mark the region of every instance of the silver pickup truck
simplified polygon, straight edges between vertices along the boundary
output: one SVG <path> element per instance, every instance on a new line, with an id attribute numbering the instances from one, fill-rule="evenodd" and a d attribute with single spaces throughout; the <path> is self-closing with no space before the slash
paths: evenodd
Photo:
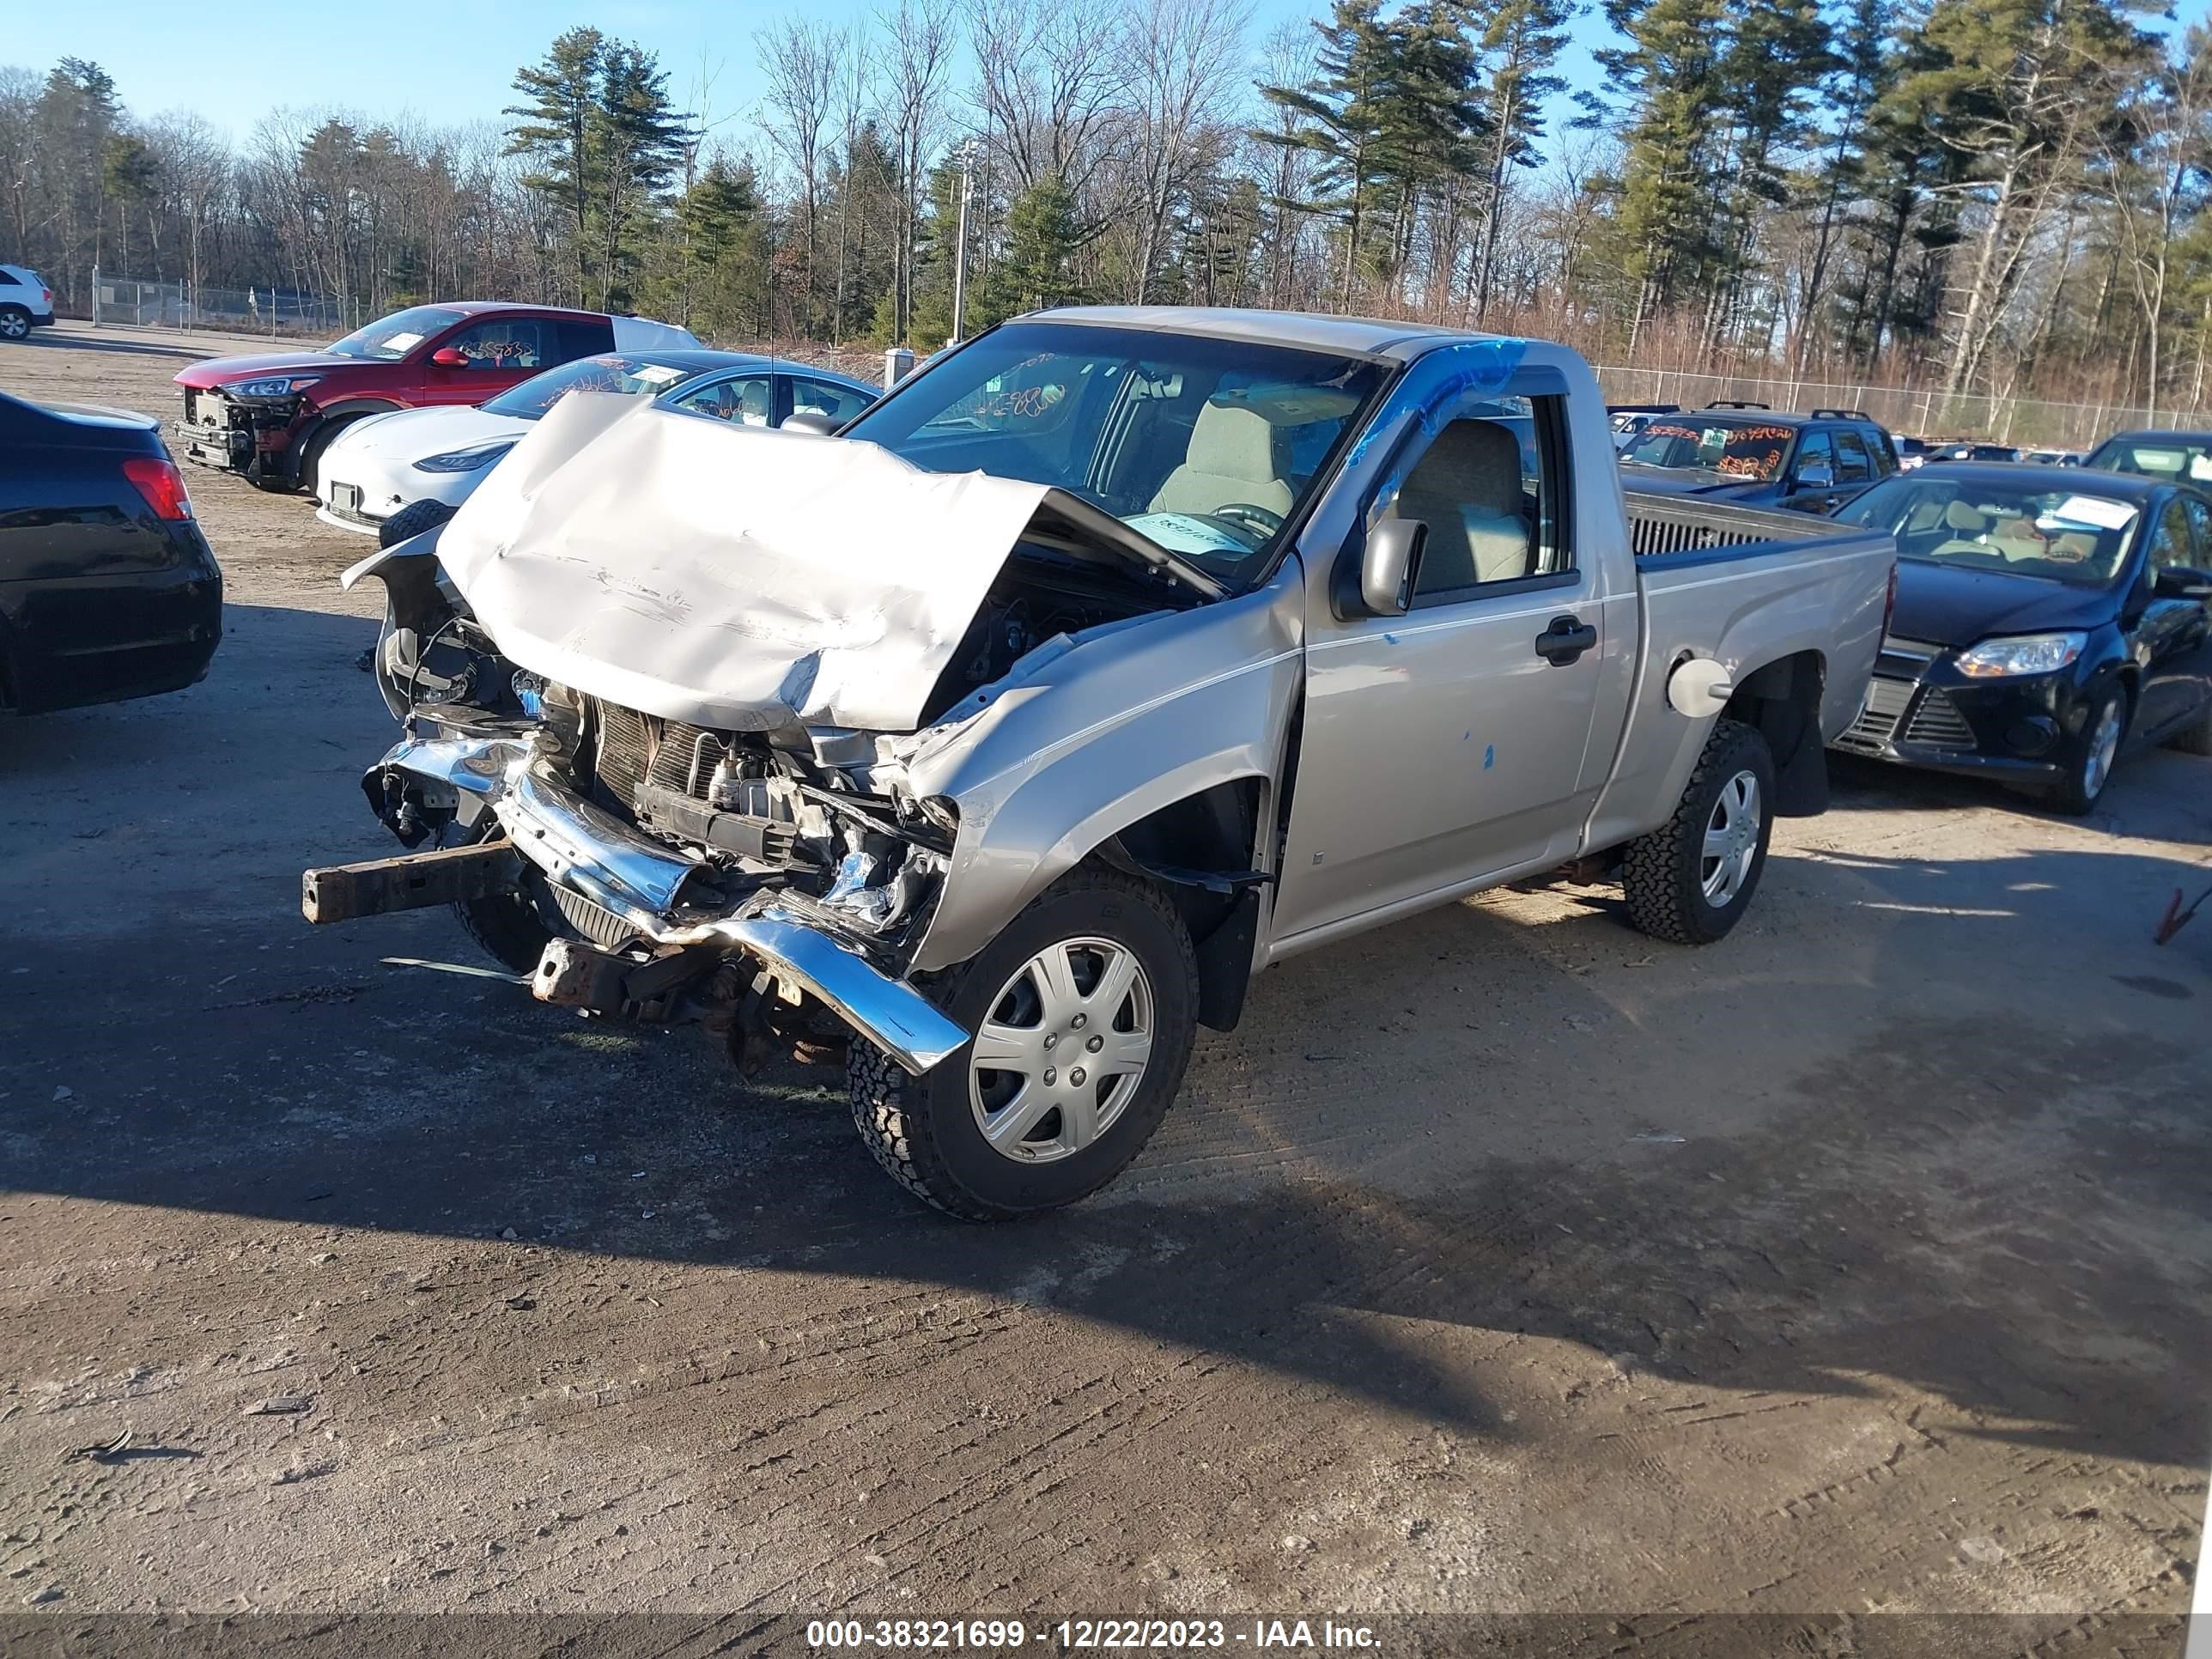
<path id="1" fill-rule="evenodd" d="M 879 1164 L 915 1194 L 960 1217 L 994 1219 L 1069 1203 L 1107 1183 L 1143 1148 L 1176 1096 L 1200 1025 L 1231 1029 L 1258 972 L 1298 952 L 1492 885 L 1548 873 L 1621 883 L 1636 927 L 1685 945 L 1721 939 L 1758 888 L 1773 819 L 1825 806 L 1825 744 L 1856 715 L 1882 635 L 1894 552 L 1889 538 L 1804 518 L 1623 495 L 1599 386 L 1565 348 L 1376 321 L 1152 307 L 1059 311 L 1008 323 L 944 356 L 835 436 L 744 428 L 587 393 L 558 404 L 445 526 L 365 562 L 391 595 L 378 677 L 407 733 L 364 777 L 371 805 L 413 854 L 306 872 L 304 908 L 318 922 L 451 902 L 472 934 L 550 1005 L 723 1033 L 736 1056 L 843 1042 L 853 1115 Z"/>

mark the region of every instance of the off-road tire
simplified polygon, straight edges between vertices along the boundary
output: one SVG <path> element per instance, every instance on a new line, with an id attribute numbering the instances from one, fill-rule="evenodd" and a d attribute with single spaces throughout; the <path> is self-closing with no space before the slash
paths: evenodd
<path id="1" fill-rule="evenodd" d="M 515 974 L 531 974 L 536 970 L 545 947 L 556 935 L 526 896 L 517 893 L 491 895 L 453 903 L 454 915 L 471 939 L 491 957 Z"/>
<path id="2" fill-rule="evenodd" d="M 2190 721 L 2161 740 L 2161 745 L 2185 753 L 2201 756 L 2212 756 L 2212 702 L 2209 702 Z"/>
<path id="3" fill-rule="evenodd" d="M 1763 873 L 1773 820 L 1774 765 L 1768 744 L 1756 728 L 1724 717 L 1716 723 L 1675 811 L 1665 824 L 1628 844 L 1623 859 L 1623 889 L 1631 922 L 1641 933 L 1672 943 L 1698 945 L 1718 941 L 1732 929 L 1752 900 Z M 1754 775 L 1759 791 L 1760 817 L 1757 852 L 1749 871 L 1728 903 L 1715 907 L 1704 895 L 1701 876 L 1704 836 L 1723 786 L 1746 769 Z"/>
<path id="4" fill-rule="evenodd" d="M 536 889 L 543 878 L 526 864 L 523 890 L 456 902 L 452 906 L 453 914 L 471 939 L 492 958 L 517 974 L 534 974 L 547 944 L 556 937 L 578 937 L 565 923 L 556 923 L 550 898 L 540 902 Z M 491 839 L 503 833 L 496 818 L 487 813 L 480 822 L 479 841 Z"/>
<path id="5" fill-rule="evenodd" d="M 31 313 L 21 306 L 0 306 L 0 340 L 20 342 L 28 338 L 33 325 Z"/>
<path id="6" fill-rule="evenodd" d="M 989 1001 L 1028 958 L 1055 940 L 1090 936 L 1113 939 L 1136 952 L 1152 989 L 1154 1036 L 1152 1057 L 1133 1098 L 1094 1144 L 1054 1162 L 1026 1166 L 992 1149 L 976 1125 L 969 1097 L 969 1051 L 965 1046 L 919 1079 L 908 1075 L 889 1054 L 856 1035 L 847 1055 L 848 1095 L 856 1127 L 878 1164 L 910 1193 L 952 1216 L 975 1221 L 1008 1220 L 1072 1204 L 1107 1184 L 1134 1159 L 1152 1138 L 1179 1089 L 1195 1039 L 1199 985 L 1195 953 L 1182 920 L 1167 896 L 1149 882 L 1109 867 L 1086 863 L 1054 883 L 969 962 L 929 979 L 920 988 L 964 1029 L 974 1030 L 990 1013 Z"/>
<path id="7" fill-rule="evenodd" d="M 2084 746 L 2100 724 L 2110 704 L 2119 704 L 2121 724 L 2113 760 L 2094 793 L 2088 791 L 2077 757 L 2069 757 L 2066 775 L 2046 792 L 2044 803 L 2051 810 L 2069 817 L 2085 817 L 2095 810 L 2108 787 L 2120 752 L 2124 750 L 2134 711 L 2123 690 L 2109 684 L 2095 695 L 2081 727 Z"/>
<path id="8" fill-rule="evenodd" d="M 383 520 L 378 529 L 380 549 L 388 549 L 447 521 L 458 509 L 451 504 L 427 497 L 405 505 Z"/>

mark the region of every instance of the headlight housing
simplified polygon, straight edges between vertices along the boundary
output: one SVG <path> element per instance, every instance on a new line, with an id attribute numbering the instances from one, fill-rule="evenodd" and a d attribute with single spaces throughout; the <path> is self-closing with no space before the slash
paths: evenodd
<path id="1" fill-rule="evenodd" d="M 459 473 L 476 471 L 489 465 L 506 454 L 514 446 L 515 441 L 509 439 L 431 456 L 412 462 L 414 469 L 431 473 Z"/>
<path id="2" fill-rule="evenodd" d="M 1984 639 L 1954 659 L 1959 672 L 1970 678 L 1998 678 L 2051 672 L 2074 663 L 2087 646 L 2086 632 L 2071 631 Z"/>
<path id="3" fill-rule="evenodd" d="M 295 394 L 318 383 L 322 377 L 319 374 L 257 378 L 221 388 L 232 395 L 247 398 L 281 398 Z"/>

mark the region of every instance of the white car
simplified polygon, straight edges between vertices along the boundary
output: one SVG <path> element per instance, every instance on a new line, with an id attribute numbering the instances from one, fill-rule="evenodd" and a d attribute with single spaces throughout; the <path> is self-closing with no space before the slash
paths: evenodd
<path id="1" fill-rule="evenodd" d="M 841 424 L 865 409 L 878 394 L 875 388 L 838 373 L 755 355 L 692 349 L 617 351 L 549 369 L 477 407 L 447 406 L 394 411 L 362 418 L 346 428 L 322 454 L 317 479 L 318 519 L 335 528 L 397 540 L 385 527 L 415 534 L 450 516 L 537 420 L 568 392 L 581 389 L 655 397 L 690 412 L 751 425 L 778 426 L 793 413 L 819 414 Z"/>
<path id="2" fill-rule="evenodd" d="M 0 264 L 0 340 L 20 341 L 27 338 L 33 327 L 52 325 L 55 320 L 52 291 L 37 273 L 21 265 Z"/>

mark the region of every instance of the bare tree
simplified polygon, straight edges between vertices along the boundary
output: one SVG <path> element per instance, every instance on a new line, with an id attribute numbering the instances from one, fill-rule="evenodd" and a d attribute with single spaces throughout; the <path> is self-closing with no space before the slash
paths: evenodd
<path id="1" fill-rule="evenodd" d="M 193 305 L 198 304 L 202 277 L 204 235 L 210 216 L 231 185 L 233 167 L 228 145 L 222 134 L 204 118 L 191 112 L 172 112 L 149 124 L 146 136 L 184 215 L 188 292 Z"/>
<path id="2" fill-rule="evenodd" d="M 2144 333 L 2143 390 L 2147 415 L 2154 418 L 2162 392 L 2161 322 L 2168 301 L 2175 241 L 2194 214 L 2212 155 L 2212 31 L 2201 22 L 2191 26 L 2175 53 L 2162 62 L 2148 84 L 2118 88 L 2128 121 L 2121 131 L 2134 142 L 2123 144 L 2112 134 L 2103 147 L 2102 168 L 2127 275 L 2139 306 Z"/>
<path id="3" fill-rule="evenodd" d="M 832 309 L 831 337 L 833 343 L 842 343 L 845 337 L 846 311 L 854 232 L 859 233 L 863 257 L 866 245 L 866 222 L 853 223 L 860 191 L 854 175 L 860 133 L 875 94 L 876 59 L 865 33 L 854 27 L 836 37 L 836 62 L 834 100 L 840 147 L 841 182 L 837 195 L 837 257 Z"/>
<path id="4" fill-rule="evenodd" d="M 915 258 L 927 159 L 943 124 L 945 92 L 951 73 L 956 46 L 952 0 L 900 0 L 896 12 L 881 20 L 892 36 L 884 92 L 885 118 L 894 137 L 898 168 L 898 242 L 894 268 L 893 313 L 896 338 L 906 339 L 912 319 Z"/>
<path id="5" fill-rule="evenodd" d="M 766 100 L 773 116 L 768 135 L 796 174 L 805 287 L 799 323 L 802 332 L 813 333 L 818 264 L 824 144 L 833 123 L 841 79 L 842 38 L 823 26 L 792 19 L 757 36 L 767 82 Z"/>
<path id="6" fill-rule="evenodd" d="M 977 72 L 973 95 L 989 140 L 1018 192 L 1048 177 L 1060 178 L 1080 198 L 1109 152 L 1111 131 L 1124 111 L 1130 66 L 1122 45 L 1124 14 L 1116 0 L 978 0 L 969 30 Z"/>
<path id="7" fill-rule="evenodd" d="M 1141 234 L 1132 283 L 1133 302 L 1146 303 L 1170 216 L 1228 147 L 1227 111 L 1250 15 L 1245 0 L 1144 0 L 1131 14 L 1122 35 L 1136 136 L 1132 172 L 1139 187 Z"/>

